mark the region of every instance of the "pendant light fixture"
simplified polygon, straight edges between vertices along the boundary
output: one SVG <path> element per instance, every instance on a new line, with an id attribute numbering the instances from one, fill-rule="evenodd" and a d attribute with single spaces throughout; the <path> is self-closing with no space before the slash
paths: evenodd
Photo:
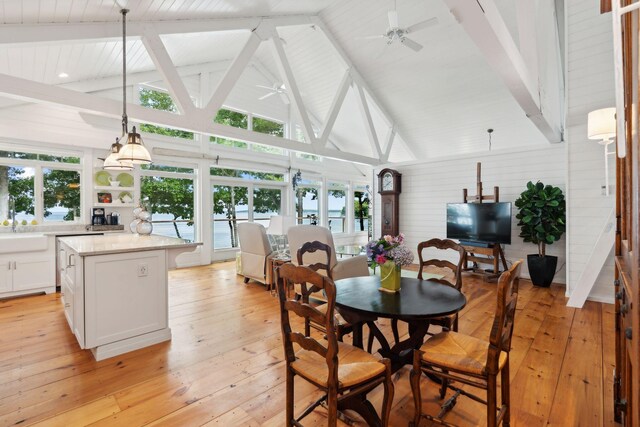
<path id="1" fill-rule="evenodd" d="M 104 160 L 103 169 L 107 170 L 124 171 L 129 171 L 133 169 L 133 163 L 123 160 L 119 160 L 119 153 L 123 145 L 119 143 L 119 138 L 116 138 L 116 142 L 112 144 L 110 149 L 109 154 Z"/>
<path id="2" fill-rule="evenodd" d="M 143 141 L 140 134 L 136 132 L 136 127 L 134 126 L 132 132 L 128 132 L 128 119 L 126 111 L 126 94 L 127 90 L 126 77 L 126 16 L 128 9 L 121 9 L 122 19 L 122 32 L 123 44 L 122 48 L 123 54 L 123 104 L 122 127 L 122 135 L 121 140 L 126 137 L 126 144 L 119 149 L 118 158 L 119 162 L 128 162 L 132 164 L 149 164 L 152 160 L 149 152 L 144 145 Z"/>

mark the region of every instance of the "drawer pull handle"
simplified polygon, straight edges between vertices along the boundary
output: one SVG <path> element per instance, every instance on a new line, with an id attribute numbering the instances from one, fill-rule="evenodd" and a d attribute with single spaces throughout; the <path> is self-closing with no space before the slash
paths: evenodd
<path id="1" fill-rule="evenodd" d="M 69 303 L 65 303 L 65 307 L 67 308 L 71 306 L 71 304 Z"/>
<path id="2" fill-rule="evenodd" d="M 627 327 L 624 332 L 625 333 L 625 337 L 630 340 L 632 339 L 632 329 L 631 327 Z"/>
<path id="3" fill-rule="evenodd" d="M 629 307 L 628 309 L 628 304 L 624 303 L 626 304 L 622 304 L 620 308 L 620 313 L 624 315 L 628 313 Z"/>

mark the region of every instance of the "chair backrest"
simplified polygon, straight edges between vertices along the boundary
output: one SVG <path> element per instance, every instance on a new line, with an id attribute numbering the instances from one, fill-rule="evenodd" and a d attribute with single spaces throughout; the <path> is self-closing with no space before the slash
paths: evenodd
<path id="1" fill-rule="evenodd" d="M 496 310 L 490 336 L 490 341 L 487 365 L 489 372 L 494 373 L 498 371 L 499 358 L 502 351 L 509 353 L 513 331 L 515 314 L 518 296 L 519 279 L 522 260 L 515 261 L 510 269 L 502 273 L 498 281 L 497 292 L 497 303 Z"/>
<path id="2" fill-rule="evenodd" d="M 289 228 L 287 235 L 291 254 L 297 253 L 304 243 L 316 241 L 326 244 L 331 248 L 330 260 L 329 265 L 332 270 L 337 263 L 333 238 L 329 229 L 320 226 L 306 225 L 299 225 Z M 296 265 L 309 265 L 325 261 L 323 253 L 306 253 L 303 258 L 303 262 L 299 264 L 297 258 L 292 257 L 292 262 Z"/>
<path id="3" fill-rule="evenodd" d="M 427 266 L 435 266 L 441 268 L 447 268 L 451 270 L 454 276 L 454 281 L 452 282 L 443 278 L 435 281 L 454 287 L 460 291 L 462 287 L 462 269 L 465 256 L 465 252 L 464 248 L 454 241 L 447 239 L 442 239 L 435 238 L 419 243 L 417 249 L 419 260 L 419 268 L 418 279 L 423 280 L 423 268 Z M 457 264 L 452 263 L 451 261 L 439 259 L 433 259 L 423 260 L 423 250 L 428 248 L 434 248 L 442 251 L 451 250 L 458 252 L 459 258 L 458 256 Z"/>
<path id="4" fill-rule="evenodd" d="M 330 246 L 318 241 L 304 243 L 297 251 L 297 265 L 305 265 L 303 261 L 305 254 L 311 254 L 317 252 L 324 252 L 326 255 L 324 262 L 318 262 L 306 266 L 313 270 L 313 271 L 324 270 L 326 275 L 330 278 L 332 278 L 331 274 L 330 263 L 332 250 Z"/>
<path id="5" fill-rule="evenodd" d="M 330 278 L 322 275 L 306 266 L 296 266 L 288 262 L 277 269 L 277 285 L 281 314 L 281 323 L 285 356 L 287 363 L 295 362 L 294 342 L 306 350 L 315 352 L 326 359 L 329 373 L 328 384 L 337 384 L 338 364 L 338 349 L 337 336 L 334 324 L 334 314 L 336 294 L 335 284 Z M 290 312 L 306 321 L 313 321 L 324 326 L 326 331 L 326 346 L 315 339 L 292 329 L 290 319 Z M 324 291 L 327 299 L 327 308 L 325 313 L 321 312 L 306 302 L 310 293 Z M 299 285 L 303 296 L 302 300 L 288 299 L 286 290 L 290 284 Z"/>
<path id="6" fill-rule="evenodd" d="M 259 255 L 268 256 L 272 251 L 271 246 L 268 239 L 265 228 L 263 225 L 256 223 L 243 222 L 238 224 L 237 228 L 238 230 L 238 235 L 241 251 L 244 252 Z"/>

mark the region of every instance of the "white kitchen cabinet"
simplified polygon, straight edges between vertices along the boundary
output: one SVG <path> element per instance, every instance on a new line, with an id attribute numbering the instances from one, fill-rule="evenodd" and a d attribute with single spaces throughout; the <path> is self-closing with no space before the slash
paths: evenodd
<path id="1" fill-rule="evenodd" d="M 55 292 L 55 261 L 52 257 L 50 251 L 36 251 L 0 256 L 0 298 L 15 296 L 32 293 L 39 292 L 51 293 Z"/>

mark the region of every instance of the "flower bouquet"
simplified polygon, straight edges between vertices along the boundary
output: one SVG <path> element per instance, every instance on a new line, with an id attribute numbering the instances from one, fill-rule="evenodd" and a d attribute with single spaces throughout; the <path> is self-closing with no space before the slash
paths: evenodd
<path id="1" fill-rule="evenodd" d="M 397 236 L 386 235 L 377 240 L 370 241 L 366 246 L 366 252 L 370 266 L 375 270 L 376 266 L 380 265 L 381 275 L 381 290 L 395 292 L 400 291 L 400 279 L 401 267 L 409 265 L 413 262 L 414 257 L 412 252 L 404 243 L 404 235 L 401 233 Z"/>

